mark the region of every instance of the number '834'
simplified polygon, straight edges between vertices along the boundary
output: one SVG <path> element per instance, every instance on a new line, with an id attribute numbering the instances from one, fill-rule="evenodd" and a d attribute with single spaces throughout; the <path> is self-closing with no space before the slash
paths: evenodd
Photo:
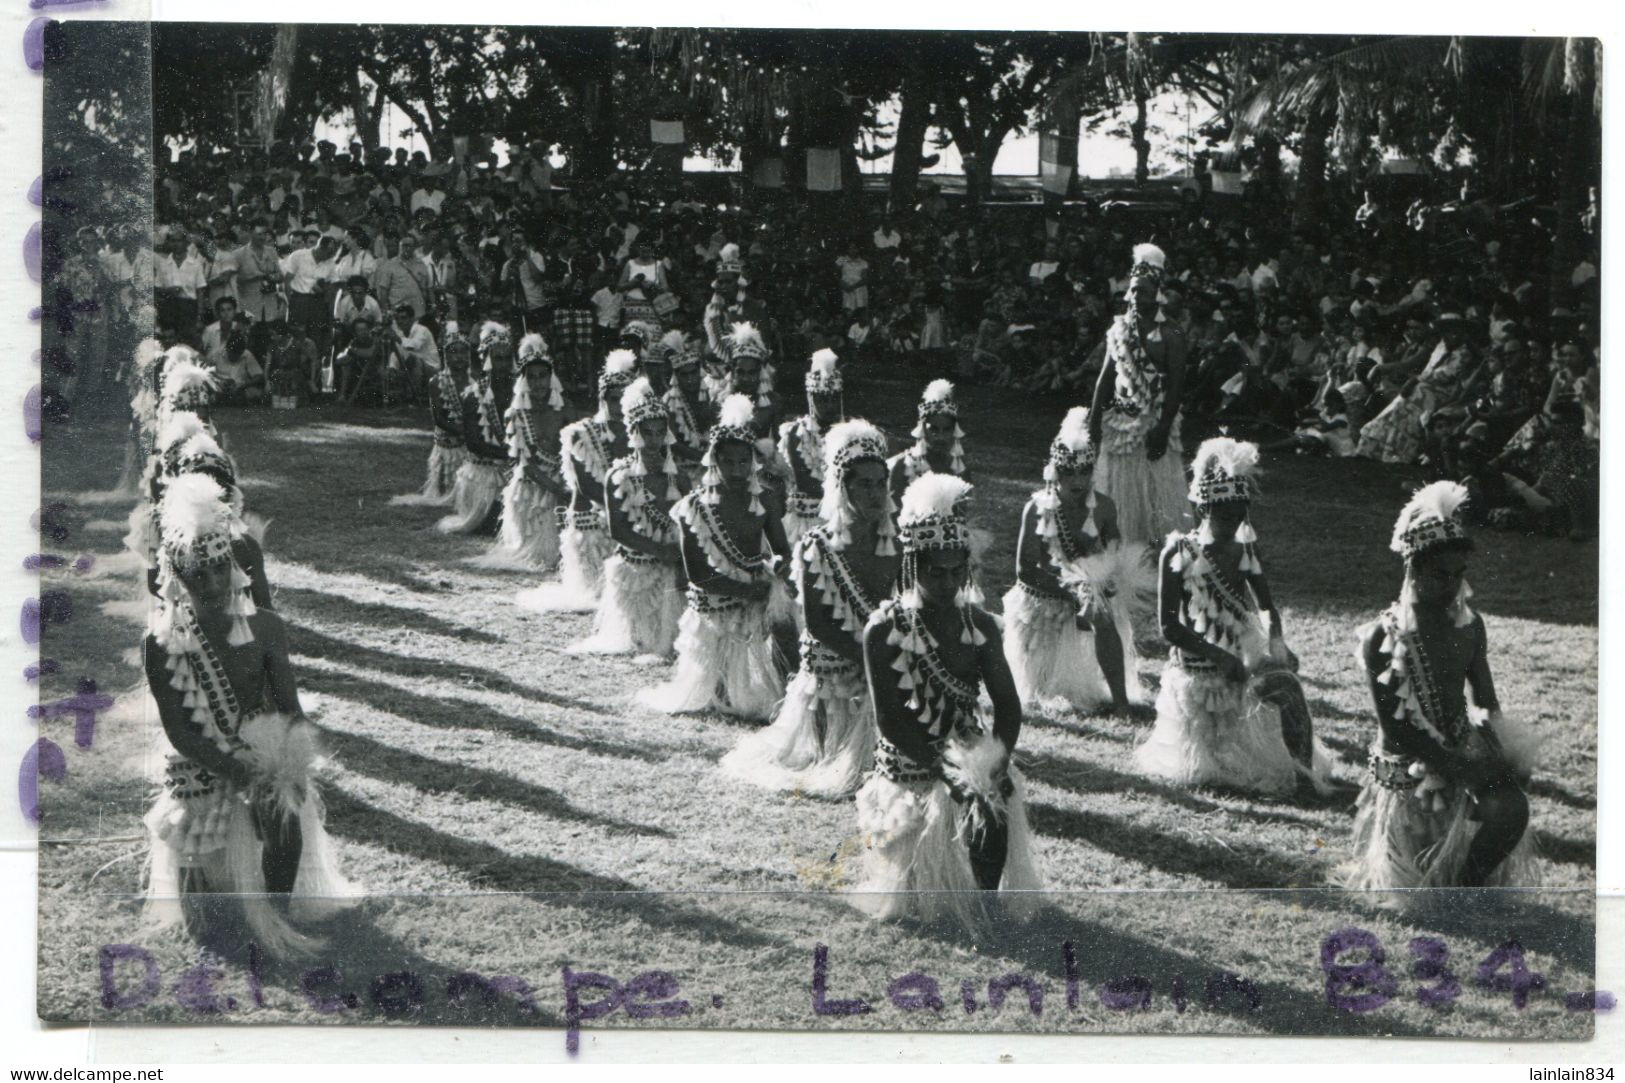
<path id="1" fill-rule="evenodd" d="M 1400 983 L 1389 967 L 1387 953 L 1376 935 L 1360 928 L 1346 928 L 1329 934 L 1321 944 L 1320 965 L 1325 974 L 1325 992 L 1329 1004 L 1339 1010 L 1358 1013 L 1376 1010 L 1398 995 Z M 1442 939 L 1418 937 L 1409 941 L 1410 977 L 1416 981 L 1415 1000 L 1431 1008 L 1445 1008 L 1461 995 L 1462 984 L 1450 967 L 1449 951 Z M 1526 1008 L 1530 994 L 1546 987 L 1545 977 L 1527 967 L 1521 945 L 1516 939 L 1503 943 L 1477 964 L 1473 980 L 1483 988 L 1510 992 L 1515 1009 Z M 1360 961 L 1339 961 L 1351 957 Z"/>

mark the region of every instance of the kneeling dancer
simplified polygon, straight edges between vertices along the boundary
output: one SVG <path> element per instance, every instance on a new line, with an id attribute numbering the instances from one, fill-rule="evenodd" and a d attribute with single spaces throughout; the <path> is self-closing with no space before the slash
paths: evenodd
<path id="1" fill-rule="evenodd" d="M 457 472 L 469 457 L 464 441 L 462 401 L 469 369 L 469 346 L 466 338 L 453 327 L 447 330 L 442 350 L 445 365 L 432 376 L 428 395 L 433 433 L 425 483 L 417 493 L 392 498 L 391 505 L 449 505 L 453 500 Z"/>
<path id="2" fill-rule="evenodd" d="M 670 510 L 688 486 L 672 454 L 672 437 L 667 409 L 647 378 L 638 378 L 621 395 L 621 410 L 632 452 L 611 465 L 605 484 L 610 535 L 616 550 L 604 563 L 604 582 L 591 637 L 566 648 L 571 653 L 634 654 L 644 661 L 665 661 L 672 652 L 684 603 L 684 579 L 681 548 Z"/>
<path id="3" fill-rule="evenodd" d="M 808 413 L 780 425 L 778 450 L 788 471 L 784 524 L 788 541 L 793 548 L 804 532 L 820 524 L 825 469 L 824 440 L 829 429 L 842 415 L 842 378 L 834 351 L 822 349 L 813 354 L 805 382 L 808 405 Z"/>
<path id="4" fill-rule="evenodd" d="M 284 957 L 308 955 L 318 941 L 293 927 L 289 918 L 321 916 L 351 894 L 330 853 L 314 777 L 317 749 L 315 729 L 303 715 L 289 659 L 285 628 L 276 613 L 256 608 L 249 595 L 249 578 L 233 557 L 233 537 L 241 530 L 218 482 L 196 473 L 173 479 L 164 495 L 160 552 L 161 613 L 145 645 L 145 671 L 165 732 L 175 751 L 168 761 L 165 787 L 146 818 L 150 849 L 147 889 L 148 916 L 160 922 L 185 922 L 194 933 L 206 934 L 213 909 L 185 903 L 195 893 L 234 894 L 253 939 L 267 952 Z"/>
<path id="5" fill-rule="evenodd" d="M 1134 761 L 1144 772 L 1188 785 L 1211 784 L 1280 795 L 1293 793 L 1301 776 L 1324 789 L 1328 758 L 1313 739 L 1311 722 L 1292 674 L 1298 662 L 1285 645 L 1281 621 L 1256 549 L 1257 535 L 1248 518 L 1258 451 L 1256 445 L 1222 437 L 1205 441 L 1198 450 L 1189 495 L 1202 521 L 1198 532 L 1170 534 L 1162 553 L 1159 607 L 1163 634 L 1171 645 L 1156 706 L 1158 716 L 1151 736 L 1135 750 Z"/>
<path id="6" fill-rule="evenodd" d="M 670 714 L 715 709 L 747 719 L 766 721 L 784 689 L 773 647 L 774 626 L 793 621 L 793 610 L 781 566 L 786 547 L 780 520 L 764 506 L 755 432 L 751 429 L 752 402 L 737 393 L 724 400 L 718 421 L 710 433 L 702 486 L 676 504 L 672 514 L 680 529 L 683 559 L 688 580 L 687 606 L 679 622 L 675 671 L 671 680 L 638 693 L 641 704 Z"/>
<path id="7" fill-rule="evenodd" d="M 1090 441 L 1087 410 L 1077 406 L 1068 413 L 1052 445 L 1044 471 L 1045 488 L 1034 493 L 1023 510 L 1017 549 L 1017 581 L 1003 598 L 1005 653 L 1024 704 L 1060 711 L 1069 707 L 1088 710 L 1106 706 L 1119 715 L 1148 700 L 1136 673 L 1138 661 L 1131 620 L 1132 599 L 1155 590 L 1155 572 L 1142 546 L 1123 546 L 1117 530 L 1115 504 L 1093 487 L 1097 447 Z"/>
<path id="8" fill-rule="evenodd" d="M 506 326 L 493 320 L 482 324 L 477 352 L 482 361 L 482 375 L 464 390 L 462 401 L 462 428 L 467 457 L 456 473 L 451 503 L 455 511 L 439 520 L 436 528 L 442 532 L 468 535 L 496 533 L 509 462 L 504 421 L 513 391 L 511 333 Z"/>
<path id="9" fill-rule="evenodd" d="M 864 842 L 863 873 L 852 902 L 875 917 L 954 921 L 974 932 L 986 930 L 993 908 L 982 892 L 1032 891 L 1042 887 L 1024 809 L 1024 783 L 1010 761 L 1021 729 L 1022 708 L 993 617 L 965 599 L 970 543 L 964 507 L 971 487 L 959 478 L 936 473 L 913 482 L 905 492 L 898 527 L 904 553 L 898 594 L 877 609 L 863 635 L 866 673 L 879 727 L 874 772 L 857 795 L 858 826 Z M 979 693 L 984 686 L 993 705 L 991 728 L 979 709 Z"/>
<path id="10" fill-rule="evenodd" d="M 544 340 L 533 332 L 522 339 L 518 353 L 518 369 L 511 402 L 505 418 L 506 444 L 510 461 L 509 476 L 503 492 L 499 534 L 488 551 L 474 562 L 482 566 L 520 570 L 549 570 L 560 561 L 557 509 L 568 494 L 562 478 L 560 457 L 552 450 L 558 447 L 563 394 Z"/>
<path id="11" fill-rule="evenodd" d="M 887 482 L 885 437 L 870 422 L 857 420 L 835 424 L 823 441 L 821 524 L 806 531 L 796 546 L 791 574 L 797 586 L 804 627 L 800 641 L 800 665 L 769 728 L 746 736 L 721 762 L 726 773 L 764 787 L 839 798 L 855 791 L 871 764 L 875 738 L 873 715 L 863 671 L 862 634 L 875 607 L 894 592 L 900 561 L 896 551 L 894 513 Z"/>
<path id="12" fill-rule="evenodd" d="M 1534 743 L 1525 729 L 1503 718 L 1488 663 L 1484 620 L 1467 605 L 1471 593 L 1464 578 L 1472 546 L 1461 509 L 1468 492 L 1456 482 L 1440 481 L 1421 489 L 1400 513 L 1390 547 L 1405 560 L 1405 581 L 1399 600 L 1362 631 L 1360 655 L 1369 680 L 1379 728 L 1370 753 L 1370 773 L 1357 803 L 1352 860 L 1338 872 L 1343 887 L 1390 892 L 1432 887 L 1533 886 L 1536 882 L 1525 789 L 1534 760 Z"/>

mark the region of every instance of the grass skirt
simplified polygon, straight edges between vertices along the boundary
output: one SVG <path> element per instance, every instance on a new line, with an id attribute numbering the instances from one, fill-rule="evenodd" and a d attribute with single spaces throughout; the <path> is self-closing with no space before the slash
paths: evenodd
<path id="1" fill-rule="evenodd" d="M 1007 855 L 996 898 L 978 888 L 965 833 L 970 830 L 964 805 L 955 801 L 945 781 L 902 784 L 875 773 L 857 793 L 858 828 L 864 845 L 860 878 L 849 899 L 855 907 L 880 920 L 914 919 L 928 924 L 953 925 L 979 936 L 989 932 L 999 916 L 1024 917 L 1039 906 L 1042 881 L 1033 853 L 1031 829 L 1025 814 L 1025 785 L 1017 770 L 1009 771 L 1015 789 L 1005 805 L 1009 833 Z"/>
<path id="2" fill-rule="evenodd" d="M 515 601 L 520 607 L 538 612 L 593 612 L 597 609 L 604 582 L 605 563 L 614 551 L 614 544 L 601 517 L 596 518 L 595 528 L 583 530 L 573 524 L 574 514 L 568 514 L 564 528 L 559 533 L 560 560 L 559 565 L 560 581 L 519 592 Z"/>
<path id="3" fill-rule="evenodd" d="M 774 578 L 768 601 L 754 602 L 708 594 L 691 586 L 688 605 L 680 619 L 676 646 L 677 658 L 672 680 L 638 692 L 637 701 L 648 708 L 671 714 L 716 710 L 750 720 L 766 722 L 785 690 L 774 651 L 773 624 L 791 617 L 788 591 L 782 580 Z"/>
<path id="4" fill-rule="evenodd" d="M 554 495 L 540 485 L 525 477 L 523 471 L 515 467 L 502 494 L 503 505 L 499 533 L 489 550 L 471 562 L 479 567 L 526 571 L 546 571 L 560 562 L 560 540 Z"/>
<path id="5" fill-rule="evenodd" d="M 505 482 L 505 468 L 503 464 L 470 458 L 456 472 L 452 504 L 454 512 L 440 519 L 436 528 L 443 533 L 476 534 L 486 528 L 499 506 Z"/>
<path id="6" fill-rule="evenodd" d="M 1116 448 L 1109 439 L 1100 451 L 1095 471 L 1095 488 L 1110 497 L 1116 506 L 1120 534 L 1126 543 L 1147 543 L 1160 547 L 1169 532 L 1189 529 L 1192 519 L 1187 494 L 1187 483 L 1178 439 L 1171 435 L 1167 452 L 1155 462 L 1148 461 L 1143 441 Z"/>
<path id="7" fill-rule="evenodd" d="M 1384 905 L 1401 905 L 1413 899 L 1405 893 L 1415 889 L 1460 887 L 1468 852 L 1479 825 L 1469 817 L 1474 803 L 1465 788 L 1454 785 L 1443 791 L 1445 807 L 1434 811 L 1429 800 L 1417 799 L 1415 787 L 1397 789 L 1379 784 L 1369 773 L 1357 802 L 1350 859 L 1336 870 L 1332 878 L 1339 886 L 1352 890 L 1397 893 L 1372 900 Z M 1540 886 L 1532 829 L 1527 829 L 1519 843 L 1491 875 L 1485 887 Z"/>
<path id="8" fill-rule="evenodd" d="M 189 796 L 179 797 L 175 788 L 164 787 L 144 819 L 149 843 L 144 912 L 145 921 L 159 927 L 184 923 L 183 884 L 187 891 L 234 895 L 250 933 L 265 950 L 278 958 L 309 958 L 322 941 L 299 930 L 273 906 L 264 881 L 261 844 L 253 810 L 237 788 L 216 777 L 200 782 L 201 768 L 175 754 L 170 759 L 169 774 Z M 339 872 L 323 822 L 322 806 L 313 779 L 317 756 L 315 728 L 307 721 L 292 721 L 282 714 L 265 713 L 246 720 L 239 734 L 249 747 L 242 755 L 251 762 L 276 808 L 285 816 L 297 818 L 302 838 L 300 863 L 289 905 L 289 916 L 319 918 L 352 904 L 357 891 Z"/>
<path id="9" fill-rule="evenodd" d="M 428 461 L 427 477 L 423 486 L 417 493 L 398 496 L 391 499 L 391 505 L 402 506 L 448 506 L 453 503 L 456 485 L 456 476 L 461 467 L 472 459 L 465 447 L 458 446 L 446 447 L 436 442 L 431 449 Z"/>
<path id="10" fill-rule="evenodd" d="M 1061 714 L 1070 707 L 1087 711 L 1111 705 L 1111 692 L 1096 657 L 1093 631 L 1076 626 L 1077 606 L 1069 599 L 1051 597 L 1028 591 L 1018 582 L 1003 597 L 1004 644 L 1006 657 L 1024 706 Z M 1125 688 L 1131 703 L 1146 703 L 1150 699 L 1137 674 L 1138 658 L 1127 604 L 1108 603 L 1123 648 Z"/>
<path id="11" fill-rule="evenodd" d="M 666 561 L 629 560 L 617 552 L 604 562 L 604 584 L 590 637 L 569 646 L 567 652 L 573 654 L 631 654 L 641 656 L 656 656 L 663 660 L 672 654 L 685 601 L 679 569 Z"/>
<path id="12" fill-rule="evenodd" d="M 800 668 L 791 680 L 769 728 L 748 734 L 721 760 L 722 771 L 735 778 L 770 790 L 793 791 L 829 798 L 845 797 L 857 790 L 872 763 L 876 734 L 874 715 L 862 666 L 844 659 L 804 635 Z"/>
<path id="13" fill-rule="evenodd" d="M 1156 702 L 1157 716 L 1151 736 L 1134 751 L 1134 764 L 1144 773 L 1187 785 L 1211 784 L 1276 795 L 1290 795 L 1296 788 L 1299 770 L 1283 739 L 1279 709 L 1260 699 L 1251 683 L 1237 684 L 1213 672 L 1193 671 L 1172 658 L 1163 672 L 1161 689 Z"/>

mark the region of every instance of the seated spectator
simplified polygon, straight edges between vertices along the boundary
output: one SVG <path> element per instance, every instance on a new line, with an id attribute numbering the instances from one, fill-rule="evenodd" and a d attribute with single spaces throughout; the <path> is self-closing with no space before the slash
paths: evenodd
<path id="1" fill-rule="evenodd" d="M 315 395 L 321 392 L 321 359 L 314 341 L 281 317 L 270 322 L 266 364 L 266 383 L 274 395 Z"/>
<path id="2" fill-rule="evenodd" d="M 263 399 L 266 389 L 265 371 L 248 347 L 248 333 L 246 327 L 239 326 L 231 331 L 226 340 L 223 358 L 214 365 L 217 381 L 216 403 L 224 405 L 245 405 L 257 403 Z"/>
<path id="3" fill-rule="evenodd" d="M 359 317 L 349 327 L 348 345 L 336 355 L 334 362 L 337 377 L 339 401 L 345 405 L 354 405 L 363 392 L 371 395 L 375 390 L 381 399 L 386 396 L 383 373 L 386 360 L 386 350 L 377 335 L 371 322 Z"/>

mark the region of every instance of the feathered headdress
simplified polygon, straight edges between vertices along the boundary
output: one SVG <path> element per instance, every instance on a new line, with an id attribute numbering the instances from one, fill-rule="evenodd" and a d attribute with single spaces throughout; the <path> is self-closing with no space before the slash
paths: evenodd
<path id="1" fill-rule="evenodd" d="M 617 349 L 609 352 L 598 378 L 598 387 L 600 398 L 606 402 L 629 385 L 636 377 L 637 356 L 633 351 L 625 349 Z"/>
<path id="2" fill-rule="evenodd" d="M 879 462 L 884 468 L 888 449 L 885 437 L 872 423 L 860 418 L 832 425 L 824 440 L 824 483 L 820 514 L 828 528 L 835 549 L 845 549 L 851 542 L 851 530 L 855 517 L 845 490 L 847 476 L 854 465 L 864 461 Z M 879 527 L 876 555 L 892 556 L 896 551 L 892 541 L 896 532 L 893 520 L 896 510 L 892 502 L 888 484 L 885 517 Z"/>
<path id="3" fill-rule="evenodd" d="M 528 381 L 524 375 L 525 368 L 544 364 L 549 367 L 549 383 L 548 408 L 560 411 L 564 406 L 563 389 L 544 338 L 540 334 L 532 332 L 522 337 L 517 354 L 517 376 L 510 411 L 532 409 L 533 401 Z"/>
<path id="4" fill-rule="evenodd" d="M 1192 479 L 1187 498 L 1199 508 L 1206 508 L 1222 502 L 1246 502 L 1252 499 L 1254 487 L 1253 477 L 1258 463 L 1259 451 L 1256 444 L 1217 436 L 1205 441 L 1199 447 L 1192 465 Z"/>
<path id="5" fill-rule="evenodd" d="M 503 323 L 493 320 L 487 320 L 481 325 L 478 336 L 477 353 L 484 361 L 484 370 L 488 372 L 492 371 L 491 352 L 495 347 L 510 345 L 512 338 L 510 329 Z"/>
<path id="6" fill-rule="evenodd" d="M 730 274 L 741 277 L 744 273 L 744 264 L 741 258 L 739 244 L 730 242 L 722 247 L 719 253 L 717 271 L 718 275 Z"/>
<path id="7" fill-rule="evenodd" d="M 1076 474 L 1093 468 L 1098 452 L 1090 438 L 1088 409 L 1080 406 L 1070 409 L 1063 420 L 1058 433 L 1052 442 L 1043 474 L 1046 483 L 1055 484 L 1060 474 Z"/>
<path id="8" fill-rule="evenodd" d="M 925 438 L 925 420 L 932 415 L 946 415 L 955 419 L 954 441 L 951 453 L 951 471 L 956 474 L 964 471 L 963 441 L 964 433 L 957 420 L 958 414 L 953 383 L 945 379 L 936 379 L 927 384 L 918 405 L 918 421 L 911 433 L 923 454 Z"/>
<path id="9" fill-rule="evenodd" d="M 1189 500 L 1204 512 L 1217 504 L 1229 502 L 1249 503 L 1256 493 L 1256 470 L 1259 452 L 1256 444 L 1217 436 L 1203 442 L 1198 449 L 1192 467 L 1193 478 L 1187 495 Z M 1260 572 L 1261 568 L 1253 548 L 1257 536 L 1249 518 L 1238 527 L 1234 537 L 1244 548 L 1239 566 L 1244 573 Z M 1197 540 L 1204 545 L 1213 542 L 1211 521 L 1205 514 Z"/>
<path id="10" fill-rule="evenodd" d="M 1391 549 L 1408 560 L 1436 548 L 1469 540 L 1462 508 L 1469 495 L 1464 485 L 1450 481 L 1438 481 L 1424 487 L 1416 492 L 1402 510 L 1397 520 L 1391 542 Z"/>
<path id="11" fill-rule="evenodd" d="M 659 341 L 660 335 L 659 327 L 655 324 L 646 320 L 635 320 L 626 324 L 621 333 L 622 338 L 635 338 L 645 350 Z"/>
<path id="12" fill-rule="evenodd" d="M 838 367 L 838 356 L 832 349 L 824 348 L 817 351 L 811 356 L 810 365 L 805 378 L 805 389 L 815 394 L 838 393 L 843 389 L 843 379 Z"/>
<path id="13" fill-rule="evenodd" d="M 222 562 L 231 563 L 231 596 L 227 606 L 232 622 L 228 643 L 235 647 L 253 641 L 248 618 L 257 612 L 249 591 L 250 577 L 235 561 L 232 542 L 243 533 L 242 522 L 227 500 L 227 494 L 216 480 L 201 474 L 185 474 L 173 479 L 166 488 L 160 508 L 161 536 L 159 550 L 158 591 L 165 608 L 158 625 L 158 638 L 172 654 L 191 646 L 175 642 L 174 610 L 185 601 L 186 589 L 181 577 L 200 568 Z"/>
<path id="14" fill-rule="evenodd" d="M 1132 265 L 1130 273 L 1131 290 L 1133 282 L 1148 277 L 1158 285 L 1162 283 L 1166 261 L 1166 254 L 1157 245 L 1148 243 L 1134 245 L 1132 252 Z"/>
<path id="15" fill-rule="evenodd" d="M 177 411 L 196 411 L 209 408 L 218 382 L 215 373 L 198 362 L 197 352 L 186 346 L 176 346 L 165 352 L 161 392 L 157 411 L 160 421 Z"/>
<path id="16" fill-rule="evenodd" d="M 757 438 L 753 426 L 755 406 L 747 396 L 740 394 L 731 394 L 721 403 L 718 420 L 709 432 L 707 449 L 702 459 L 702 465 L 706 468 L 701 481 L 704 501 L 713 505 L 720 502 L 720 491 L 724 482 L 715 460 L 715 452 L 720 444 L 728 442 L 742 443 L 752 448 L 754 462 L 757 454 Z M 758 470 L 753 469 L 750 481 L 751 511 L 759 514 L 763 510 L 759 498 L 762 489 Z"/>
<path id="17" fill-rule="evenodd" d="M 900 645 L 904 651 L 917 656 L 929 653 L 929 644 L 916 616 L 924 601 L 919 588 L 918 562 L 920 554 L 931 551 L 958 550 L 969 553 L 971 546 L 971 534 L 967 516 L 972 487 L 962 479 L 951 475 L 933 473 L 916 478 L 903 493 L 898 536 L 904 551 L 900 580 L 900 602 L 905 612 L 915 615 L 902 621 Z M 970 617 L 966 593 L 962 586 L 956 602 L 961 608 L 961 642 L 980 645 L 985 639 Z"/>
<path id="18" fill-rule="evenodd" d="M 638 427 L 640 423 L 649 420 L 658 420 L 663 423 L 670 417 L 665 402 L 655 392 L 647 377 L 639 377 L 627 386 L 621 397 L 622 410 L 630 447 L 636 452 L 641 452 L 646 446 Z M 677 467 L 670 450 L 673 440 L 669 427 L 663 424 L 661 444 L 663 455 L 661 471 L 666 477 L 667 499 L 676 499 L 679 494 L 676 484 Z M 647 473 L 641 454 L 633 454 L 628 470 L 633 476 L 644 477 Z"/>
<path id="19" fill-rule="evenodd" d="M 732 325 L 732 329 L 727 337 L 729 358 L 734 359 L 746 356 L 752 356 L 765 361 L 769 354 L 767 346 L 758 328 L 751 322 L 740 322 Z"/>

